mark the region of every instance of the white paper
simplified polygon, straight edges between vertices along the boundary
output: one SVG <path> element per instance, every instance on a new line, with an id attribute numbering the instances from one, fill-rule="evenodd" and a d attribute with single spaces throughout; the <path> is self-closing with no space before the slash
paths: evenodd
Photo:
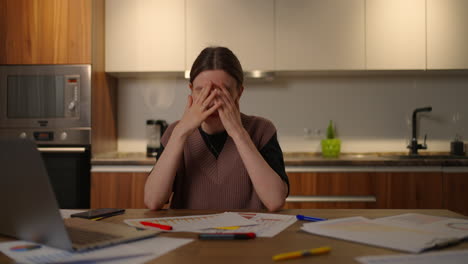
<path id="1" fill-rule="evenodd" d="M 405 226 L 410 228 L 415 227 L 421 228 L 445 234 L 445 235 L 450 236 L 461 238 L 468 237 L 468 220 L 464 219 L 452 218 L 420 214 L 412 213 L 403 214 L 394 216 L 380 218 L 373 220 L 376 222 L 391 225 Z"/>
<path id="2" fill-rule="evenodd" d="M 294 215 L 267 214 L 264 213 L 237 213 L 237 214 L 256 223 L 256 225 L 246 226 L 242 226 L 236 229 L 232 230 L 227 230 L 213 229 L 203 230 L 200 232 L 213 233 L 229 233 L 233 232 L 244 233 L 252 232 L 256 233 L 256 237 L 273 237 L 297 221 L 296 216 Z"/>
<path id="3" fill-rule="evenodd" d="M 460 237 L 456 237 L 449 233 L 440 232 L 418 226 L 418 227 L 405 225 L 389 224 L 376 220 L 372 220 L 361 217 L 352 217 L 348 218 L 344 218 L 304 224 L 301 229 L 310 233 L 356 242 L 408 252 L 417 253 L 429 248 L 446 243 L 458 241 Z"/>
<path id="4" fill-rule="evenodd" d="M 155 223 L 172 226 L 172 232 L 195 232 L 202 229 L 221 227 L 232 226 L 242 226 L 253 225 L 257 224 L 255 221 L 249 220 L 243 217 L 236 213 L 227 212 L 220 214 L 196 215 L 192 216 L 172 217 L 153 218 L 135 219 L 127 219 L 123 221 L 130 226 L 140 228 L 162 230 L 155 227 L 145 226 L 140 223 L 142 221 Z"/>
<path id="5" fill-rule="evenodd" d="M 155 237 L 124 244 L 120 244 L 115 246 L 79 253 L 71 252 L 42 245 L 39 249 L 35 249 L 28 251 L 20 252 L 11 250 L 12 247 L 22 245 L 38 245 L 34 243 L 25 241 L 15 241 L 0 243 L 0 251 L 17 262 L 29 264 L 30 263 L 87 263 L 109 263 L 109 261 L 114 264 L 136 263 L 135 264 L 147 262 L 181 246 L 193 241 L 193 239 L 186 239 L 162 237 Z"/>
<path id="6" fill-rule="evenodd" d="M 365 264 L 442 264 L 464 264 L 468 263 L 468 250 L 458 250 L 454 251 L 448 251 L 432 253 L 427 253 L 415 255 L 395 255 L 373 256 L 367 256 L 355 258 L 358 262 Z"/>

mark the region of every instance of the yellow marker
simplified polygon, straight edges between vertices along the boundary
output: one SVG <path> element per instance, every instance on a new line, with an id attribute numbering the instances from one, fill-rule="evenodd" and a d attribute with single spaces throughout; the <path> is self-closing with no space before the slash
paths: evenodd
<path id="1" fill-rule="evenodd" d="M 231 226 L 229 227 L 216 227 L 215 229 L 230 230 L 235 230 L 241 227 L 237 226 Z"/>
<path id="2" fill-rule="evenodd" d="M 307 250 L 290 252 L 288 253 L 284 253 L 273 256 L 272 258 L 274 261 L 291 259 L 298 258 L 305 256 L 308 256 L 325 254 L 331 251 L 331 247 L 325 246 L 327 247 L 323 247 Z"/>
<path id="3" fill-rule="evenodd" d="M 98 218 L 89 219 L 93 221 L 98 221 L 105 218 L 106 217 L 96 217 Z"/>

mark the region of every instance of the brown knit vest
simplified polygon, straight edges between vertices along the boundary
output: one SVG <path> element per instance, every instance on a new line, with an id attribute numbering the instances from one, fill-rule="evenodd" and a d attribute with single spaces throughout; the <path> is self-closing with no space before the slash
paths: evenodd
<path id="1" fill-rule="evenodd" d="M 253 186 L 248 173 L 233 141 L 232 138 L 228 136 L 222 150 L 219 155 L 218 159 L 211 153 L 198 130 L 195 130 L 188 138 L 184 145 L 183 156 L 179 166 L 173 187 L 173 195 L 171 203 L 171 208 L 184 209 L 217 209 L 221 210 L 236 209 L 261 209 L 265 208 L 257 194 Z M 271 138 L 276 132 L 276 128 L 269 120 L 259 117 L 241 114 L 242 123 L 255 145 L 259 151 Z M 178 121 L 168 127 L 161 140 L 163 146 L 166 146 L 174 128 Z"/>

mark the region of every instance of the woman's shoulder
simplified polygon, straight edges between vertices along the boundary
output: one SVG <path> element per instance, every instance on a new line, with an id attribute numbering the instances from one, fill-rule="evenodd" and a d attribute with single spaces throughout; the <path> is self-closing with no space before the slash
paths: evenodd
<path id="1" fill-rule="evenodd" d="M 258 129 L 259 128 L 265 128 L 272 129 L 276 130 L 276 129 L 272 121 L 264 117 L 252 115 L 247 115 L 242 113 L 241 115 L 241 119 L 245 128 L 247 129 L 252 128 Z"/>
<path id="2" fill-rule="evenodd" d="M 256 145 L 260 149 L 274 136 L 276 132 L 276 128 L 273 123 L 273 122 L 266 118 L 258 116 L 241 114 L 241 119 L 244 127 L 249 134 Z"/>

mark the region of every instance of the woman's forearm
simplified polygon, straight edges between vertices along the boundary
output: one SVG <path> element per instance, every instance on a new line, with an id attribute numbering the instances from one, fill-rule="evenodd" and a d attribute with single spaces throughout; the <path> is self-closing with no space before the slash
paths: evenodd
<path id="1" fill-rule="evenodd" d="M 287 185 L 273 169 L 269 165 L 264 159 L 253 143 L 248 133 L 243 129 L 234 135 L 233 139 L 243 162 L 249 174 L 254 187 L 261 200 L 269 211 L 276 211 L 282 208 L 285 202 L 287 191 Z"/>
<path id="2" fill-rule="evenodd" d="M 152 210 L 156 210 L 161 209 L 168 200 L 172 192 L 172 188 L 176 173 L 182 156 L 184 143 L 186 139 L 186 135 L 180 135 L 177 131 L 177 126 L 173 132 L 163 152 L 146 181 L 144 192 L 144 201 L 147 207 Z"/>

